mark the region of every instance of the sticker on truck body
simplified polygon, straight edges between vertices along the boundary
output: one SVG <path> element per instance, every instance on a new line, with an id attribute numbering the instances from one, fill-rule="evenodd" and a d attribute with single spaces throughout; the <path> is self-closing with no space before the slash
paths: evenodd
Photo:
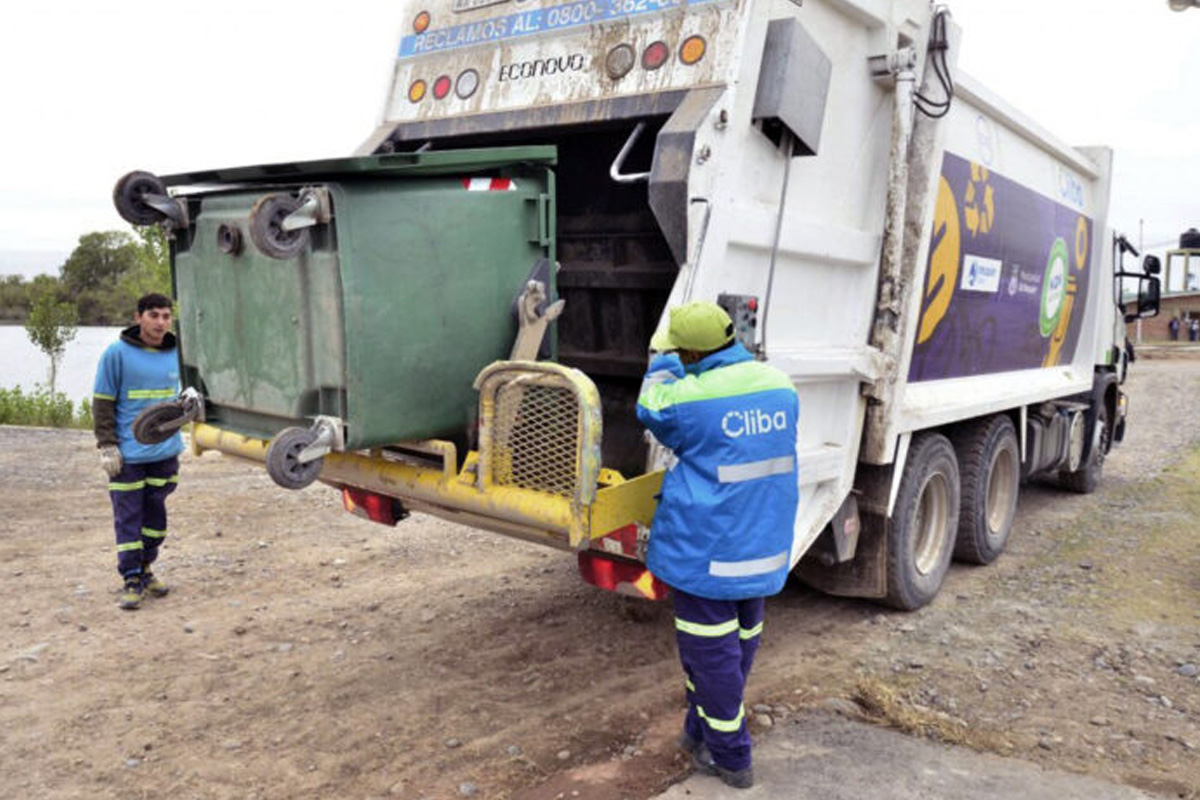
<path id="1" fill-rule="evenodd" d="M 458 24 L 405 36 L 401 41 L 398 57 L 402 59 L 443 51 L 497 42 L 627 18 L 660 13 L 676 8 L 728 2 L 732 0 L 575 0 L 571 2 Z"/>
<path id="2" fill-rule="evenodd" d="M 947 152 L 944 157 L 935 206 L 924 292 L 909 375 L 911 383 L 1053 366 L 1072 362 L 1079 341 L 1088 289 L 1093 221 L 1074 208 L 1047 197 L 989 169 Z"/>

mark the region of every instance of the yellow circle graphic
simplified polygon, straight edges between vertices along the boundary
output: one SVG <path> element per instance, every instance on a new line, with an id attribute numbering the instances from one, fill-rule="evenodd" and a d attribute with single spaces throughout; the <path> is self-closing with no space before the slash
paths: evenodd
<path id="1" fill-rule="evenodd" d="M 959 267 L 961 260 L 961 232 L 956 201 L 949 183 L 943 175 L 940 177 L 935 205 L 931 250 L 922 313 L 918 332 L 917 343 L 923 343 L 931 337 L 948 310 L 957 282 Z"/>
<path id="2" fill-rule="evenodd" d="M 1087 262 L 1090 244 L 1088 234 L 1088 228 L 1086 220 L 1082 215 L 1077 220 L 1074 248 L 1074 252 L 1076 264 L 1076 269 L 1080 271 L 1084 270 Z"/>

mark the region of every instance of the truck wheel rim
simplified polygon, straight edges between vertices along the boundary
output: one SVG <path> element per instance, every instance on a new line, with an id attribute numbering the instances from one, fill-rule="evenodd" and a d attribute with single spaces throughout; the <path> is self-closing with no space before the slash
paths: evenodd
<path id="1" fill-rule="evenodd" d="M 1011 447 L 1003 447 L 994 454 L 989 474 L 986 505 L 986 517 L 989 536 L 995 536 L 1001 533 L 1008 524 L 1014 495 L 1017 485 L 1017 460 Z"/>
<path id="2" fill-rule="evenodd" d="M 928 575 L 938 566 L 948 537 L 949 495 L 949 487 L 945 476 L 939 473 L 929 476 L 922 489 L 915 524 L 915 531 L 917 535 L 914 551 L 915 568 L 922 575 Z"/>

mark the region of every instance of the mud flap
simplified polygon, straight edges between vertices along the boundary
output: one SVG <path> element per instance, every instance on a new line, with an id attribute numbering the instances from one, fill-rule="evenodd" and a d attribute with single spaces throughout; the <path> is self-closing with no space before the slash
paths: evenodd
<path id="1" fill-rule="evenodd" d="M 887 518 L 865 512 L 862 516 L 862 528 L 854 558 L 847 561 L 826 566 L 812 550 L 797 565 L 794 572 L 799 579 L 813 588 L 830 595 L 848 597 L 881 598 L 887 595 Z"/>
<path id="2" fill-rule="evenodd" d="M 892 477 L 892 466 L 860 466 L 853 497 L 857 499 L 860 528 L 853 556 L 850 560 L 838 562 L 838 548 L 830 528 L 823 531 L 818 541 L 792 570 L 800 580 L 815 589 L 834 596 L 880 598 L 887 596 L 888 502 Z M 822 543 L 828 538 L 827 547 Z"/>

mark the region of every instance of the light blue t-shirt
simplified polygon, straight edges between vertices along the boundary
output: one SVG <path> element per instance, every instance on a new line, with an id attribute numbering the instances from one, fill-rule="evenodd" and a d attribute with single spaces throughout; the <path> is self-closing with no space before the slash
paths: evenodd
<path id="1" fill-rule="evenodd" d="M 164 349 L 136 345 L 123 338 L 108 347 L 100 359 L 93 391 L 94 398 L 111 400 L 115 403 L 118 444 L 124 461 L 131 464 L 155 462 L 178 455 L 183 449 L 182 437 L 178 432 L 165 441 L 154 445 L 141 444 L 132 435 L 132 425 L 136 417 L 146 408 L 175 398 L 179 392 L 179 367 L 176 347 Z"/>

